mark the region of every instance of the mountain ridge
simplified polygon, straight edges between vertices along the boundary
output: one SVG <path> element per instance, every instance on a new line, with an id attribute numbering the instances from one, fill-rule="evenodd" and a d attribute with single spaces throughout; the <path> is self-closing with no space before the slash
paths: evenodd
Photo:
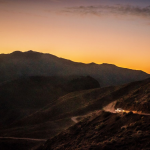
<path id="1" fill-rule="evenodd" d="M 104 63 L 99 64 L 94 62 L 87 63 L 79 62 L 74 61 L 67 58 L 60 57 L 52 54 L 48 53 L 37 52 L 32 50 L 29 50 L 24 52 L 20 51 L 15 51 L 11 53 L 9 53 L 11 56 L 11 54 L 15 55 L 20 54 L 27 54 L 29 57 L 30 53 L 31 55 L 35 54 L 38 55 L 42 54 L 43 55 L 47 55 L 57 58 L 64 60 L 70 61 L 70 62 L 79 64 L 88 65 L 94 65 L 101 66 L 99 65 L 104 66 L 112 66 L 125 69 L 133 70 L 140 71 L 146 73 L 150 75 L 150 74 L 142 70 L 138 70 L 130 68 L 125 67 L 121 67 L 114 64 Z M 7 55 L 8 55 L 8 54 L 4 54 Z"/>
<path id="2" fill-rule="evenodd" d="M 51 54 L 46 53 L 36 52 L 31 50 L 26 52 L 16 51 L 9 54 L 0 54 L 0 82 L 8 81 L 22 77 L 35 76 L 66 76 L 71 75 L 88 76 L 88 75 L 94 78 L 99 82 L 102 87 L 118 85 L 140 80 L 143 80 L 150 77 L 150 75 L 140 70 L 135 70 L 126 68 L 122 68 L 112 64 L 102 63 L 104 64 L 98 64 L 91 62 L 93 63 L 86 64 L 79 62 L 75 62 L 67 59 L 61 58 Z"/>

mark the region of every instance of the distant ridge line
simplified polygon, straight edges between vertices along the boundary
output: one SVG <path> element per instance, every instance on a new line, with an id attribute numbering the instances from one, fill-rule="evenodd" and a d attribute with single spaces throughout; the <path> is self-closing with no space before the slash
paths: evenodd
<path id="1" fill-rule="evenodd" d="M 100 84 L 103 87 L 109 86 L 120 85 L 131 82 L 141 80 L 143 80 L 150 77 L 150 74 L 140 70 L 134 70 L 132 69 L 119 67 L 113 64 L 104 63 L 100 64 L 97 64 L 93 62 L 87 64 L 80 62 L 75 62 L 71 60 L 65 59 L 51 54 L 38 52 L 31 50 L 24 52 L 18 51 L 18 50 L 8 54 L 0 54 L 0 83 L 22 77 L 35 76 L 68 76 L 72 75 L 85 76 L 90 76 L 96 79 Z"/>

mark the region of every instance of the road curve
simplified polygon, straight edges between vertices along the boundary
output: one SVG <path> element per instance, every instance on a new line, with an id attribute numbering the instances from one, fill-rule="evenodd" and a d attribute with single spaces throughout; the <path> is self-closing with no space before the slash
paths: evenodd
<path id="1" fill-rule="evenodd" d="M 115 113 L 116 113 L 115 108 L 115 104 L 116 106 L 117 101 L 112 101 L 114 102 L 109 103 L 107 106 L 103 107 L 103 110 L 108 112 Z"/>
<path id="2" fill-rule="evenodd" d="M 111 113 L 118 113 L 115 111 L 115 105 L 116 105 L 117 101 L 114 101 L 105 106 L 105 107 L 103 107 L 103 110 L 107 112 L 111 112 Z M 74 116 L 74 117 L 71 117 L 71 119 L 73 122 L 78 123 L 79 121 L 77 120 L 78 117 L 83 117 L 88 115 L 84 115 L 84 116 Z M 139 114 L 139 115 L 150 115 L 150 114 L 147 113 L 142 113 L 142 112 L 140 112 L 140 111 L 138 112 L 138 111 L 132 111 L 134 114 Z M 124 110 L 124 112 L 129 113 L 130 112 L 129 110 Z M 89 115 L 89 114 L 88 114 Z"/>
<path id="3" fill-rule="evenodd" d="M 109 112 L 113 113 L 117 113 L 115 110 L 115 106 L 117 101 L 113 101 L 115 102 L 112 102 L 103 108 L 103 110 Z M 131 111 L 135 114 L 144 115 L 150 115 L 149 113 L 143 113 L 140 111 Z M 128 113 L 132 110 L 128 111 L 130 110 L 124 110 L 124 112 Z"/>
<path id="4" fill-rule="evenodd" d="M 74 116 L 76 117 L 71 117 L 71 120 L 76 123 L 78 123 L 78 122 L 77 118 L 80 116 Z"/>

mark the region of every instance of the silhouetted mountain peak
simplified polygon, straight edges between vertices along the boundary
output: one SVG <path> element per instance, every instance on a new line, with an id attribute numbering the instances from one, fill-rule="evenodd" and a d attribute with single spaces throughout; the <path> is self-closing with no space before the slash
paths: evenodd
<path id="1" fill-rule="evenodd" d="M 88 64 L 90 65 L 98 65 L 96 63 L 92 62 L 90 63 Z"/>
<path id="2" fill-rule="evenodd" d="M 100 65 L 107 67 L 117 67 L 117 66 L 113 64 L 103 63 Z"/>
<path id="3" fill-rule="evenodd" d="M 23 54 L 21 51 L 18 50 L 13 52 L 10 54 L 14 56 L 19 56 Z"/>
<path id="4" fill-rule="evenodd" d="M 33 54 L 34 52 L 34 54 L 38 53 L 42 54 L 40 52 L 32 51 L 34 50 L 29 50 L 24 52 L 17 50 L 9 54 L 13 55 L 24 54 Z"/>
<path id="5" fill-rule="evenodd" d="M 32 50 L 29 50 L 25 53 L 38 53 Z"/>
<path id="6" fill-rule="evenodd" d="M 42 53 L 31 50 L 24 52 L 19 51 L 15 51 L 10 54 L 12 56 L 16 58 L 21 58 L 19 59 L 24 58 L 34 58 L 32 59 L 37 58 L 39 58 L 42 54 Z"/>
<path id="7" fill-rule="evenodd" d="M 44 53 L 33 51 L 34 50 L 29 50 L 25 52 L 24 53 L 24 54 L 33 55 L 38 55 L 36 54 L 40 55 Z"/>

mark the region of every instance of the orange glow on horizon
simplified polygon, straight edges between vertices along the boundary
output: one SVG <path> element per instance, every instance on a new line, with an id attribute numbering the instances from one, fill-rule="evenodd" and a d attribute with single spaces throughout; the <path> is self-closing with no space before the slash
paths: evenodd
<path id="1" fill-rule="evenodd" d="M 116 16 L 107 15 L 101 16 L 84 15 L 76 13 L 65 14 L 61 12 L 67 7 L 58 2 L 59 6 L 52 7 L 55 2 L 51 2 L 45 1 L 46 2 L 38 1 L 35 5 L 35 1 L 29 2 L 23 1 L 22 3 L 17 1 L 15 3 L 11 1 L 8 3 L 0 3 L 0 19 L 1 17 L 0 32 L 1 34 L 0 39 L 1 43 L 0 48 L 0 53 L 10 53 L 17 50 L 24 51 L 31 50 L 44 53 L 49 53 L 62 58 L 69 59 L 76 62 L 90 63 L 93 62 L 99 64 L 103 63 L 114 64 L 121 67 L 146 71 L 144 72 L 150 73 L 150 66 L 149 68 L 150 60 L 149 58 L 150 54 L 150 31 L 149 18 L 144 17 Z M 70 2 L 68 7 L 75 4 Z"/>
<path id="2" fill-rule="evenodd" d="M 51 54 L 61 58 L 67 59 L 75 62 L 79 62 L 87 64 L 91 63 L 102 64 L 104 63 L 113 64 L 119 67 L 131 69 L 144 71 L 145 72 L 150 74 L 150 72 L 149 65 L 147 68 L 146 66 L 141 64 L 142 65 L 136 64 L 136 63 L 132 65 L 130 62 L 121 63 L 121 60 L 118 60 L 118 61 L 114 59 L 104 58 L 101 57 L 99 60 L 98 56 L 96 60 L 93 56 L 94 61 L 93 61 L 91 56 L 90 56 L 87 58 L 77 55 L 70 55 L 69 57 L 68 52 L 65 56 L 65 54 L 60 54 L 56 55 L 55 53 L 52 53 L 47 50 L 41 51 L 39 50 L 35 52 L 37 52 Z M 6 52 L 4 53 L 0 53 L 3 54 L 9 54 L 15 51 L 19 51 L 21 50 L 17 50 L 17 49 L 13 51 L 9 51 L 9 50 Z M 29 50 L 25 50 L 21 52 L 25 52 L 29 51 Z M 29 49 L 32 50 L 34 51 L 33 49 Z"/>

